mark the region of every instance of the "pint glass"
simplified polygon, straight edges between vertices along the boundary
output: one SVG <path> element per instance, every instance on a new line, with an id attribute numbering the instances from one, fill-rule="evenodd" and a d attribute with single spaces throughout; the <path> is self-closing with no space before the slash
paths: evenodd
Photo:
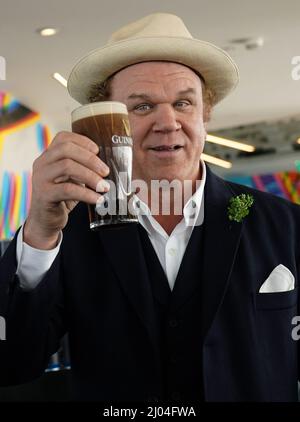
<path id="1" fill-rule="evenodd" d="M 131 206 L 132 200 L 131 184 L 132 168 L 132 148 L 133 144 L 131 136 L 127 108 L 125 104 L 118 102 L 103 101 L 87 104 L 75 109 L 72 113 L 72 131 L 79 134 L 86 136 L 95 142 L 99 147 L 99 158 L 106 163 L 110 170 L 109 174 L 105 180 L 110 184 L 110 190 L 104 194 L 104 201 L 93 205 L 88 205 L 91 229 L 97 229 L 101 227 L 115 227 L 138 222 L 137 218 Z"/>

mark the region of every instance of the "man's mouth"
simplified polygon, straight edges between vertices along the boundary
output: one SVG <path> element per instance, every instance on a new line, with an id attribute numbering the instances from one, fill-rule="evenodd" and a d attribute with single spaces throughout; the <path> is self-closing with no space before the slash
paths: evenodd
<path id="1" fill-rule="evenodd" d="M 175 151 L 180 149 L 184 147 L 180 145 L 161 145 L 159 146 L 148 148 L 155 151 Z"/>

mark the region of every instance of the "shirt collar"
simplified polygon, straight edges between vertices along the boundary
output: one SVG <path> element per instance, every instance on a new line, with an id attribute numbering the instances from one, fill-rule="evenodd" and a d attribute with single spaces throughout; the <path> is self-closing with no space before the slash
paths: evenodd
<path id="1" fill-rule="evenodd" d="M 183 218 L 174 230 L 179 233 L 188 227 L 192 227 L 202 224 L 204 219 L 204 205 L 203 196 L 206 179 L 206 166 L 204 161 L 200 158 L 200 163 L 202 170 L 202 179 L 197 181 L 196 190 L 186 203 L 183 210 Z M 147 204 L 140 199 L 137 195 L 134 195 L 133 206 L 134 209 L 137 213 L 139 222 L 148 232 L 150 234 L 155 230 L 166 237 L 167 235 L 160 225 L 151 214 L 151 212 Z"/>

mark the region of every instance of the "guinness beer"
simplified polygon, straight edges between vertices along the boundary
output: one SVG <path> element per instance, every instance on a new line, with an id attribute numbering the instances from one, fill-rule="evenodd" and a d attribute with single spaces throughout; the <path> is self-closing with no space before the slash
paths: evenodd
<path id="1" fill-rule="evenodd" d="M 132 161 L 132 142 L 127 109 L 125 104 L 117 102 L 111 102 L 98 102 L 84 105 L 76 109 L 72 112 L 72 131 L 79 134 L 86 136 L 95 142 L 99 147 L 99 158 L 106 163 L 110 170 L 109 176 L 105 179 L 110 185 L 110 190 L 103 194 L 105 201 L 94 205 L 88 205 L 91 229 L 97 229 L 101 227 L 115 227 L 138 222 L 137 218 L 130 206 L 132 194 L 131 189 Z"/>

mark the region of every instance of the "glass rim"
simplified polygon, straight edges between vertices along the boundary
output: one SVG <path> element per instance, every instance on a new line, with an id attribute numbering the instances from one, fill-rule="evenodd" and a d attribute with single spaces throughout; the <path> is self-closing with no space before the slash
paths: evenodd
<path id="1" fill-rule="evenodd" d="M 94 108 L 98 108 L 111 107 L 115 106 L 119 107 L 120 113 L 129 115 L 128 114 L 127 105 L 123 103 L 118 101 L 97 101 L 99 102 L 94 102 L 86 104 L 81 105 L 74 109 L 71 113 L 71 118 L 72 122 L 79 120 L 79 119 L 87 117 L 88 116 L 84 116 L 75 118 L 75 115 L 80 113 L 84 114 L 84 110 L 90 110 Z M 102 114 L 108 114 L 112 112 L 111 110 L 106 113 L 99 113 Z M 113 112 L 117 113 L 117 110 Z M 93 115 L 97 115 L 95 114 L 90 114 Z"/>

